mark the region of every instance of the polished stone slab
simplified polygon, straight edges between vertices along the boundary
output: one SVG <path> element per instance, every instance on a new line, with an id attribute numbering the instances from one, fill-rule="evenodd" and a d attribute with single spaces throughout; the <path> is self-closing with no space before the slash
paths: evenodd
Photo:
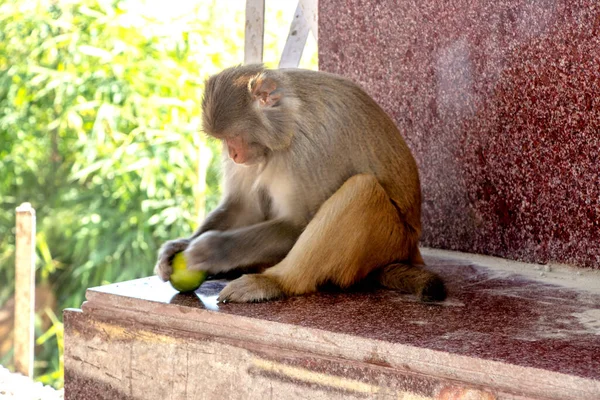
<path id="1" fill-rule="evenodd" d="M 401 1 L 319 0 L 319 69 L 344 75 L 361 84 L 395 121 L 415 156 L 420 170 L 423 192 L 423 243 L 428 246 L 544 263 L 559 262 L 600 269 L 600 63 L 600 9 L 597 0 L 507 0 Z"/>
<path id="2" fill-rule="evenodd" d="M 546 270 L 541 266 L 457 255 L 449 252 L 425 251 L 427 264 L 448 280 L 450 296 L 444 303 L 422 304 L 412 297 L 391 291 L 361 289 L 348 293 L 331 290 L 322 293 L 257 304 L 217 304 L 216 297 L 225 281 L 206 281 L 195 293 L 181 294 L 154 277 L 89 289 L 82 314 L 74 311 L 65 313 L 66 339 L 66 373 L 76 381 L 69 344 L 69 335 L 93 341 L 98 335 L 98 322 L 116 342 L 146 340 L 153 335 L 137 332 L 149 329 L 166 337 L 197 341 L 214 341 L 261 353 L 258 362 L 267 376 L 269 368 L 299 368 L 332 377 L 352 377 L 353 381 L 388 388 L 393 386 L 431 398 L 449 389 L 449 382 L 459 382 L 462 388 L 478 388 L 498 398 L 590 399 L 600 393 L 600 276 L 590 271 Z M 390 375 L 383 384 L 367 379 L 371 368 L 384 368 Z M 233 350 L 214 350 L 223 356 L 222 362 L 231 356 Z M 357 369 L 353 374 L 347 364 L 350 359 Z M 268 362 L 277 362 L 278 367 L 269 367 Z"/>

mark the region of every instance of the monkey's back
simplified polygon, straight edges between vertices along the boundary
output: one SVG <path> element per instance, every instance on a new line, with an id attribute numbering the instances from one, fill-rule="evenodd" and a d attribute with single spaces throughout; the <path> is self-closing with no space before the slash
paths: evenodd
<path id="1" fill-rule="evenodd" d="M 306 185 L 323 186 L 322 201 L 327 198 L 351 176 L 360 173 L 367 173 L 375 175 L 399 210 L 414 229 L 420 230 L 421 191 L 416 163 L 400 132 L 392 120 L 378 104 L 357 84 L 340 76 L 322 72 L 294 69 L 280 71 L 286 75 L 292 84 L 295 95 L 300 99 L 301 109 L 299 114 L 310 117 L 298 120 L 297 124 L 298 130 L 290 150 L 291 154 L 298 153 L 293 159 L 300 163 L 293 168 L 309 169 L 309 173 L 305 174 Z"/>

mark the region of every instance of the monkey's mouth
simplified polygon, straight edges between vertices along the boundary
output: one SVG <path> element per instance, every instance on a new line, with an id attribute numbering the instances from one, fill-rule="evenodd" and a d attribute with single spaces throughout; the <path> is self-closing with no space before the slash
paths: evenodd
<path id="1" fill-rule="evenodd" d="M 264 159 L 260 156 L 254 156 L 246 159 L 242 162 L 240 162 L 236 160 L 231 157 L 230 158 L 236 165 L 244 167 L 248 167 L 261 163 Z"/>
<path id="2" fill-rule="evenodd" d="M 235 154 L 229 153 L 229 157 L 232 161 L 238 165 L 246 166 L 250 166 L 259 164 L 264 163 L 269 160 L 269 155 L 273 152 L 269 149 L 262 145 L 257 142 L 253 142 L 248 144 L 248 149 L 243 158 L 237 157 L 234 158 Z"/>

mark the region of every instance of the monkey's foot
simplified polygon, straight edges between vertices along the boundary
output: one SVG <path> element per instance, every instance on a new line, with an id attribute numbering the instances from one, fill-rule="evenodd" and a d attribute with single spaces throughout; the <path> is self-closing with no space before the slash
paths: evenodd
<path id="1" fill-rule="evenodd" d="M 232 281 L 219 293 L 218 302 L 236 302 L 240 303 L 249 302 L 259 302 L 282 297 L 284 294 L 277 282 L 268 276 L 261 274 L 249 274 Z"/>

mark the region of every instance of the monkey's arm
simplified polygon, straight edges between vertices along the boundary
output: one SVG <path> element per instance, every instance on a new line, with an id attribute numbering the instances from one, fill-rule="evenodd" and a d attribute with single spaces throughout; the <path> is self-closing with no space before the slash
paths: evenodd
<path id="1" fill-rule="evenodd" d="M 239 217 L 242 212 L 242 205 L 237 202 L 226 200 L 206 216 L 206 218 L 199 228 L 194 232 L 190 238 L 191 241 L 205 232 L 214 230 L 217 231 L 223 231 L 231 228 L 239 218 Z"/>
<path id="2" fill-rule="evenodd" d="M 232 228 L 255 224 L 265 219 L 264 215 L 259 206 L 251 202 L 244 203 L 233 198 L 226 198 L 216 209 L 209 213 L 204 222 L 192 235 L 190 238 L 181 238 L 169 241 L 163 244 L 158 253 L 158 257 L 154 272 L 164 281 L 168 280 L 172 272 L 172 268 L 171 263 L 174 255 L 188 248 L 191 242 L 206 232 L 225 231 Z"/>
<path id="3" fill-rule="evenodd" d="M 185 251 L 189 269 L 205 270 L 212 274 L 216 273 L 225 272 L 238 267 L 260 264 L 275 264 L 284 258 L 293 246 L 301 232 L 302 228 L 284 219 L 275 219 L 244 227 L 225 231 L 208 231 L 202 234 L 192 241 Z"/>

